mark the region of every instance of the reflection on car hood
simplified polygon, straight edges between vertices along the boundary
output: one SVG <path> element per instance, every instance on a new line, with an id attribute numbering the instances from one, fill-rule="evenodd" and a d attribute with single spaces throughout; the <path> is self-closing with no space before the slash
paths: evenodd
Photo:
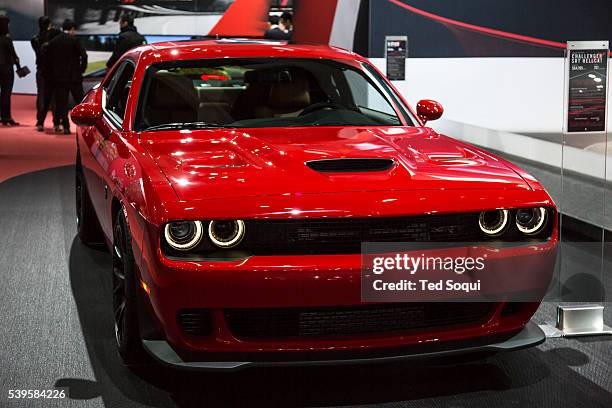
<path id="1" fill-rule="evenodd" d="M 495 189 L 529 189 L 529 185 L 517 174 L 496 158 L 477 149 L 436 133 L 430 128 L 408 127 L 360 128 L 349 127 L 226 129 L 186 130 L 143 133 L 141 141 L 171 183 L 180 200 L 189 200 L 289 194 L 307 194 L 360 191 L 394 190 Z M 389 169 L 381 171 L 343 172 L 318 172 L 305 165 L 307 161 L 339 158 L 385 158 L 394 160 L 395 164 Z"/>

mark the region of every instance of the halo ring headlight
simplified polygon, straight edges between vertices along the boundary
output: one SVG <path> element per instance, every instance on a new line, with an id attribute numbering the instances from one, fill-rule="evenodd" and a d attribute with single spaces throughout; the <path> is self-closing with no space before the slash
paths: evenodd
<path id="1" fill-rule="evenodd" d="M 203 237 L 203 227 L 201 221 L 178 221 L 174 222 L 169 222 L 164 229 L 164 236 L 166 241 L 169 246 L 176 250 L 183 251 L 187 251 L 196 247 L 201 241 Z"/>
<path id="2" fill-rule="evenodd" d="M 209 222 L 208 231 L 209 238 L 215 246 L 222 248 L 231 248 L 239 244 L 243 239 L 245 232 L 245 223 L 241 220 L 214 220 Z"/>
<path id="3" fill-rule="evenodd" d="M 502 234 L 505 230 L 508 224 L 509 215 L 509 211 L 505 209 L 497 209 L 499 210 L 488 211 L 484 211 L 480 213 L 479 220 L 479 226 L 482 232 L 489 236 L 498 236 Z"/>
<path id="4" fill-rule="evenodd" d="M 519 231 L 526 235 L 535 235 L 541 231 L 547 219 L 547 210 L 543 207 L 536 207 L 532 208 L 528 208 L 518 209 L 516 213 L 516 225 Z"/>

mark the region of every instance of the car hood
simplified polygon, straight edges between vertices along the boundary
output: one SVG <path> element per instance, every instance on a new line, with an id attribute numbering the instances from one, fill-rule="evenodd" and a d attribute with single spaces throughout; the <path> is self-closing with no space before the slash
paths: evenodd
<path id="1" fill-rule="evenodd" d="M 513 189 L 530 189 L 529 185 L 503 162 L 480 150 L 439 134 L 429 128 L 415 127 L 352 128 L 340 127 L 302 128 L 217 129 L 146 132 L 141 135 L 141 142 L 171 183 L 180 200 L 258 196 L 388 190 Z M 341 158 L 382 158 L 394 160 L 394 165 L 387 170 L 351 172 L 318 172 L 305 165 L 308 161 Z"/>

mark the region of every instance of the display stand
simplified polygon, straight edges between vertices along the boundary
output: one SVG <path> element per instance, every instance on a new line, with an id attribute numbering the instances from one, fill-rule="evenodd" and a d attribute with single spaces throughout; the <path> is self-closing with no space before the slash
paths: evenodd
<path id="1" fill-rule="evenodd" d="M 603 316 L 604 306 L 595 304 L 571 304 L 567 305 L 557 305 L 557 319 L 554 325 L 550 324 L 540 325 L 547 338 L 560 337 L 568 337 L 598 335 L 612 335 L 612 328 L 604 324 Z"/>
<path id="2" fill-rule="evenodd" d="M 566 192 L 564 186 L 564 170 L 572 168 L 572 163 L 567 163 L 564 148 L 568 143 L 568 137 L 580 137 L 580 134 L 600 135 L 607 149 L 608 109 L 608 67 L 609 45 L 608 41 L 569 41 L 567 45 L 565 61 L 564 114 L 562 153 L 562 193 L 561 206 Z M 579 303 L 559 303 L 556 309 L 556 322 L 540 326 L 548 337 L 564 337 L 598 335 L 612 335 L 612 329 L 603 323 L 605 294 L 596 299 L 588 296 Z M 607 151 L 605 149 L 603 159 L 603 179 L 602 190 L 603 208 L 602 220 L 605 220 L 606 200 L 606 188 Z M 601 250 L 602 259 L 599 274 L 599 282 L 603 282 L 603 261 L 605 240 L 602 232 Z M 562 276 L 558 276 L 558 301 L 563 301 Z M 563 250 L 563 240 L 561 236 L 561 250 Z"/>

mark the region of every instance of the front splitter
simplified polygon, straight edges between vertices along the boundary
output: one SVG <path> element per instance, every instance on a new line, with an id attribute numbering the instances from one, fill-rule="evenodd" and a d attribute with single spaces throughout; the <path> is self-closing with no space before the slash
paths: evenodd
<path id="1" fill-rule="evenodd" d="M 410 353 L 410 352 L 394 355 L 379 357 L 363 358 L 323 359 L 299 361 L 300 360 L 290 361 L 184 361 L 170 346 L 165 340 L 143 340 L 143 346 L 155 359 L 165 365 L 171 366 L 175 368 L 208 371 L 235 371 L 247 368 L 258 367 L 301 366 L 308 366 L 389 363 L 406 360 L 429 359 L 475 353 L 492 353 L 516 350 L 538 345 L 545 341 L 545 334 L 536 324 L 529 322 L 522 330 L 510 338 L 501 342 L 483 345 L 450 349 L 441 351 Z"/>

